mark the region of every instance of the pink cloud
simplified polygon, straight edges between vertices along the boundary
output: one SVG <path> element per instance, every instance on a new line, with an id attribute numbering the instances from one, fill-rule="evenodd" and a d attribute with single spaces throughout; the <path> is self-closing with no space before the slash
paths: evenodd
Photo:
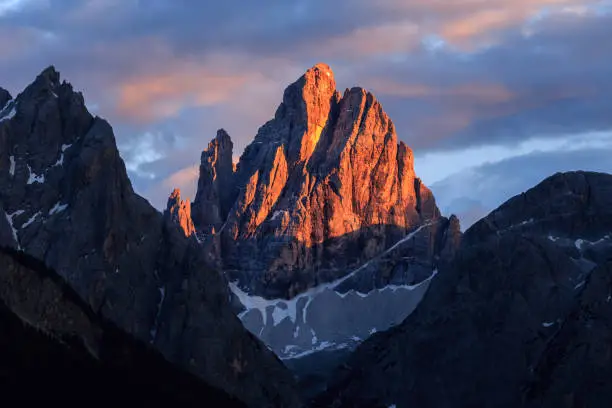
<path id="1" fill-rule="evenodd" d="M 238 90 L 246 84 L 251 78 L 252 74 L 239 74 L 235 75 L 218 72 L 209 69 L 205 66 L 180 65 L 173 70 L 168 70 L 164 73 L 136 76 L 125 80 L 119 87 L 118 106 L 118 114 L 124 118 L 139 121 L 152 121 L 166 118 L 174 115 L 185 107 L 198 107 L 211 106 L 225 102 L 235 96 Z"/>
<path id="2" fill-rule="evenodd" d="M 194 165 L 182 169 L 172 174 L 159 182 L 152 185 L 143 194 L 150 199 L 152 205 L 160 209 L 164 209 L 169 195 L 174 188 L 180 188 L 182 198 L 192 200 L 195 196 L 199 174 L 199 165 Z"/>

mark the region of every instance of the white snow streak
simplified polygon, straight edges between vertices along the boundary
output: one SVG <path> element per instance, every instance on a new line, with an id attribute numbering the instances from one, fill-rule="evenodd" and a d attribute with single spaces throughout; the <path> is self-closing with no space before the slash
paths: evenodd
<path id="1" fill-rule="evenodd" d="M 297 305 L 300 299 L 306 298 L 307 302 L 304 308 L 303 318 L 303 322 L 306 323 L 307 311 L 310 304 L 316 296 L 326 291 L 334 291 L 337 287 L 357 274 L 369 266 L 372 261 L 369 261 L 364 264 L 343 277 L 331 282 L 319 285 L 308 290 L 302 293 L 290 300 L 280 299 L 266 299 L 260 296 L 254 296 L 250 295 L 241 289 L 236 282 L 230 282 L 229 286 L 231 290 L 238 298 L 241 303 L 246 309 L 237 316 L 242 319 L 250 310 L 259 310 L 263 320 L 263 327 L 267 326 L 267 308 L 272 307 L 272 316 L 274 326 L 279 325 L 285 318 L 289 318 L 295 325 L 297 316 Z M 437 270 L 434 270 L 431 276 L 427 279 L 415 285 L 391 285 L 381 289 L 375 289 L 368 293 L 376 291 L 395 291 L 399 289 L 413 290 L 428 282 L 437 274 Z M 423 229 L 430 226 L 431 222 L 421 226 L 411 233 L 397 242 L 378 257 L 381 257 L 394 250 L 402 244 L 411 239 Z M 343 298 L 352 292 L 362 297 L 366 297 L 369 294 L 353 291 L 342 294 L 337 292 L 335 293 Z"/>
<path id="2" fill-rule="evenodd" d="M 14 156 L 10 156 L 9 158 L 10 164 L 9 172 L 12 178 L 13 176 L 14 178 L 15 172 L 16 165 Z"/>
<path id="3" fill-rule="evenodd" d="M 61 152 L 60 157 L 58 160 L 52 167 L 60 166 L 63 165 L 64 161 L 64 152 L 73 145 L 69 144 L 63 144 L 61 147 Z"/>
<path id="4" fill-rule="evenodd" d="M 543 322 L 542 325 L 543 327 L 547 328 L 552 326 L 556 323 L 554 322 Z"/>
<path id="5" fill-rule="evenodd" d="M 274 212 L 271 218 L 269 219 L 274 220 L 275 220 L 282 216 L 286 211 L 282 210 L 283 211 L 278 210 L 276 211 L 274 211 Z"/>
<path id="6" fill-rule="evenodd" d="M 30 225 L 35 221 L 37 217 L 41 215 L 41 213 L 40 211 L 35 214 L 25 223 L 19 228 L 22 229 L 26 228 Z"/>
<path id="7" fill-rule="evenodd" d="M 2 110 L 0 110 L 0 123 L 11 119 L 16 115 L 16 102 L 13 100 L 9 100 Z M 13 106 L 12 107 L 8 113 L 6 112 L 9 108 L 9 106 Z"/>
<path id="8" fill-rule="evenodd" d="M 574 244 L 575 244 L 575 246 L 580 252 L 582 249 L 582 245 L 586 242 L 582 239 L 577 239 Z"/>
<path id="9" fill-rule="evenodd" d="M 49 211 L 49 215 L 53 215 L 65 211 L 68 206 L 68 204 L 62 204 L 59 202 L 57 202 L 53 208 Z"/>
<path id="10" fill-rule="evenodd" d="M 350 346 L 346 343 L 337 344 L 326 341 L 324 341 L 312 349 L 307 350 L 299 353 L 291 354 L 289 356 L 280 358 L 283 360 L 296 359 L 300 358 L 325 350 L 333 351 L 338 350 L 344 349 Z M 290 346 L 285 349 L 288 351 L 293 347 Z"/>
<path id="11" fill-rule="evenodd" d="M 14 225 L 13 221 L 14 217 L 18 216 L 24 213 L 26 211 L 22 210 L 19 210 L 9 214 L 5 212 L 5 215 L 8 222 L 12 230 L 13 236 L 19 250 L 21 250 L 21 246 L 19 241 L 17 229 L 14 226 Z"/>
<path id="12" fill-rule="evenodd" d="M 28 186 L 34 183 L 44 183 L 45 181 L 45 176 L 44 174 L 40 175 L 38 175 L 34 173 L 29 165 L 27 165 L 29 173 L 29 178 L 27 182 Z"/>

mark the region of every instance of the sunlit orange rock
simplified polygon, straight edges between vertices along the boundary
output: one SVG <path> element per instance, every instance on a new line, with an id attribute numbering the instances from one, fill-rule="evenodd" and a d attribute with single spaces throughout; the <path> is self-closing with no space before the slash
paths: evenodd
<path id="1" fill-rule="evenodd" d="M 188 201 L 181 200 L 181 193 L 179 189 L 174 189 L 168 200 L 166 214 L 168 216 L 181 227 L 186 236 L 191 236 L 196 232 L 191 216 L 191 203 Z"/>
<path id="2" fill-rule="evenodd" d="M 433 196 L 415 175 L 412 151 L 402 142 L 398 142 L 395 126 L 375 96 L 361 88 L 347 89 L 342 95 L 337 91 L 333 73 L 327 64 L 317 64 L 284 91 L 283 100 L 272 119 L 260 128 L 252 143 L 245 149 L 234 172 L 231 166 L 232 143 L 225 132 L 215 138 L 202 155 L 197 197 L 194 203 L 194 219 L 197 228 L 209 231 L 212 224 L 223 241 L 223 263 L 231 278 L 252 282 L 252 287 L 279 288 L 277 295 L 290 296 L 308 287 L 346 273 L 351 266 L 376 256 L 414 228 L 441 217 Z"/>

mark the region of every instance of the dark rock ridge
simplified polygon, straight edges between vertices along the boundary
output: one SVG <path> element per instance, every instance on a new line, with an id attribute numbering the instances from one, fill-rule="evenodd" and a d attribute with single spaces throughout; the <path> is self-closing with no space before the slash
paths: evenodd
<path id="1" fill-rule="evenodd" d="M 2 109 L 3 110 L 6 106 L 7 104 L 12 98 L 9 92 L 1 87 L 0 88 L 0 109 Z"/>
<path id="2" fill-rule="evenodd" d="M 374 96 L 361 88 L 347 89 L 342 96 L 337 90 L 333 73 L 326 64 L 317 64 L 287 88 L 273 119 L 260 128 L 252 143 L 246 148 L 235 169 L 231 166 L 232 143 L 226 132 L 221 130 L 202 155 L 197 194 L 193 206 L 194 223 L 203 238 L 214 236 L 221 239 L 221 256 L 224 270 L 232 282 L 236 280 L 245 291 L 270 299 L 279 298 L 290 299 L 312 287 L 340 278 L 366 262 L 380 255 L 409 233 L 424 225 L 428 227 L 415 245 L 426 255 L 400 267 L 389 264 L 372 279 L 364 278 L 358 288 L 363 291 L 378 289 L 395 280 L 407 281 L 400 276 L 409 274 L 419 281 L 431 276 L 436 250 L 444 245 L 443 238 L 448 221 L 441 216 L 431 192 L 414 174 L 413 152 L 402 142 L 398 142 L 394 125 Z"/>
<path id="3" fill-rule="evenodd" d="M 294 392 L 293 378 L 278 359 L 261 343 L 245 330 L 229 306 L 229 293 L 225 279 L 208 264 L 197 241 L 185 237 L 185 232 L 166 219 L 143 198 L 134 193 L 116 146 L 111 126 L 101 118 L 92 116 L 86 109 L 83 96 L 73 90 L 70 84 L 60 81 L 60 74 L 50 66 L 0 112 L 0 215 L 0 241 L 39 260 L 60 274 L 92 308 L 140 340 L 152 343 L 168 359 L 197 374 L 211 385 L 220 388 L 253 406 L 300 406 Z"/>
<path id="4" fill-rule="evenodd" d="M 170 363 L 148 344 L 135 339 L 96 313 L 54 272 L 46 268 L 40 261 L 13 250 L 0 249 L 0 390 L 7 401 L 17 401 L 26 406 L 40 403 L 65 406 L 86 406 L 105 407 L 114 405 L 119 401 L 132 401 L 146 407 L 179 406 L 199 406 L 247 407 L 247 406 L 219 389 L 214 388 Z"/>
<path id="5" fill-rule="evenodd" d="M 484 406 L 507 407 L 605 407 L 612 406 L 612 343 L 609 336 L 612 323 L 612 175 L 598 173 L 572 172 L 552 176 L 530 190 L 511 199 L 465 232 L 459 251 L 451 262 L 443 262 L 420 306 L 403 323 L 362 343 L 343 368 L 337 372 L 327 391 L 312 405 L 330 407 L 467 407 Z"/>
<path id="6" fill-rule="evenodd" d="M 234 193 L 233 177 L 234 169 L 232 154 L 233 144 L 230 137 L 225 130 L 220 129 L 201 156 L 200 174 L 196 196 L 192 206 L 192 218 L 199 232 L 206 235 L 218 232 L 227 216 Z"/>

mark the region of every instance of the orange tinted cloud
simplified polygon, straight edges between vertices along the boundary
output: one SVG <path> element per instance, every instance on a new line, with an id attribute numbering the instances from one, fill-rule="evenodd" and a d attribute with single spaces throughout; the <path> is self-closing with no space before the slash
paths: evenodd
<path id="1" fill-rule="evenodd" d="M 166 178 L 150 186 L 147 190 L 142 192 L 147 197 L 148 197 L 152 205 L 159 209 L 165 209 L 169 195 L 175 187 L 181 189 L 181 197 L 185 200 L 187 199 L 192 200 L 195 196 L 197 181 L 199 174 L 199 165 L 194 165 L 182 169 L 172 174 Z"/>
<path id="2" fill-rule="evenodd" d="M 403 0 L 382 0 L 381 7 L 400 13 L 405 13 L 421 22 L 421 30 L 440 36 L 450 43 L 456 46 L 470 47 L 475 42 L 493 40 L 495 32 L 516 26 L 520 26 L 543 11 L 567 11 L 586 10 L 587 6 L 598 3 L 597 0 L 455 0 L 418 0 L 407 2 Z"/>
<path id="3" fill-rule="evenodd" d="M 119 89 L 118 108 L 118 114 L 124 118 L 143 122 L 163 119 L 174 115 L 183 108 L 209 106 L 224 102 L 235 96 L 237 90 L 253 77 L 249 74 L 225 74 L 210 70 L 205 67 L 195 66 L 186 66 L 162 74 L 144 75 L 131 78 L 122 83 Z"/>
<path id="4" fill-rule="evenodd" d="M 369 81 L 368 82 L 376 94 L 382 94 L 410 98 L 445 97 L 456 97 L 469 99 L 471 103 L 477 102 L 488 103 L 502 103 L 513 99 L 516 95 L 504 86 L 499 84 L 464 84 L 447 87 L 433 87 L 421 84 L 408 84 L 400 83 L 387 79 L 377 78 Z"/>

